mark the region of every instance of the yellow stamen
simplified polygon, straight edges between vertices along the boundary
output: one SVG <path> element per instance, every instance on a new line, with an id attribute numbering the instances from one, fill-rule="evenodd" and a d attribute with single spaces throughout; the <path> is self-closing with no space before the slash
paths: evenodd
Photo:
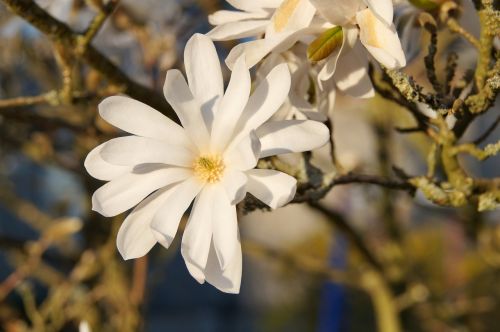
<path id="1" fill-rule="evenodd" d="M 219 181 L 222 177 L 225 166 L 221 157 L 217 155 L 205 155 L 201 156 L 195 160 L 193 167 L 195 175 L 201 180 L 208 183 L 215 183 Z"/>
<path id="2" fill-rule="evenodd" d="M 274 28 L 276 32 L 280 32 L 284 30 L 290 18 L 293 14 L 300 1 L 301 0 L 285 0 L 276 11 L 274 17 Z"/>

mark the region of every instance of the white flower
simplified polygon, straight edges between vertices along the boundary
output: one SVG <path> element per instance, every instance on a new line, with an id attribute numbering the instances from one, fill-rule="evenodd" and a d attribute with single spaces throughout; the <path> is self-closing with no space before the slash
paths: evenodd
<path id="1" fill-rule="evenodd" d="M 174 238 L 181 218 L 194 199 L 194 203 L 182 239 L 181 251 L 189 272 L 200 283 L 206 281 L 225 292 L 237 293 L 240 287 L 242 259 L 235 205 L 249 192 L 272 208 L 287 204 L 294 196 L 296 181 L 292 176 L 274 170 L 254 169 L 259 158 L 289 152 L 298 152 L 316 148 L 326 143 L 329 137 L 328 128 L 319 122 L 294 120 L 265 122 L 275 113 L 287 96 L 290 85 L 290 74 L 285 65 L 275 67 L 250 96 L 251 82 L 249 73 L 243 57 L 236 61 L 229 84 L 224 95 L 220 64 L 212 41 L 204 35 L 196 34 L 187 43 L 184 56 L 188 84 L 179 70 L 168 70 L 164 87 L 165 97 L 179 117 L 182 127 L 148 106 L 127 97 L 116 96 L 105 99 L 99 106 L 99 113 L 107 122 L 133 135 L 113 139 L 100 145 L 90 152 L 84 164 L 91 176 L 109 182 L 95 192 L 92 199 L 93 209 L 105 216 L 117 215 L 137 205 L 124 221 L 118 233 L 117 246 L 125 260 L 145 255 L 158 242 L 168 248 Z"/>
<path id="2" fill-rule="evenodd" d="M 291 86 L 288 98 L 279 110 L 272 118 L 276 120 L 293 119 L 303 120 L 307 119 L 324 122 L 327 120 L 327 116 L 334 106 L 336 92 L 334 86 L 323 89 L 320 89 L 317 80 L 318 73 L 315 67 L 306 58 L 297 55 L 304 52 L 305 45 L 298 44 L 290 50 L 280 53 L 272 53 L 261 62 L 256 72 L 256 82 L 263 78 L 276 66 L 283 63 L 286 63 L 291 73 Z"/>
<path id="3" fill-rule="evenodd" d="M 271 52 L 283 52 L 299 41 L 309 43 L 321 33 L 336 26 L 341 26 L 343 33 L 343 43 L 322 62 L 323 67 L 319 75 L 320 80 L 325 81 L 333 78 L 339 89 L 353 96 L 364 98 L 373 96 L 374 92 L 367 73 L 367 58 L 365 52 L 368 51 L 375 59 L 388 68 L 397 68 L 406 65 L 404 53 L 392 21 L 393 17 L 393 6 L 391 0 L 307 0 L 259 1 L 260 7 L 255 6 L 248 8 L 243 5 L 253 1 L 231 0 L 231 4 L 242 11 L 229 11 L 217 12 L 209 17 L 211 23 L 217 26 L 207 34 L 214 40 L 228 40 L 237 38 L 254 36 L 258 39 L 243 43 L 233 47 L 225 62 L 231 67 L 239 56 L 245 54 L 248 65 L 253 66 Z M 257 37 L 265 31 L 263 39 Z"/>

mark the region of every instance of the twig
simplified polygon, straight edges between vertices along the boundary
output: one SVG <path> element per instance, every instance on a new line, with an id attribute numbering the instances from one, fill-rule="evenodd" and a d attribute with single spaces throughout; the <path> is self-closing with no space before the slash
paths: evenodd
<path id="1" fill-rule="evenodd" d="M 320 188 L 303 192 L 299 192 L 292 201 L 292 203 L 313 202 L 322 198 L 333 188 L 339 185 L 356 184 L 370 184 L 377 185 L 395 190 L 402 190 L 413 194 L 415 190 L 414 186 L 408 182 L 405 181 L 395 180 L 384 177 L 373 175 L 350 173 L 340 175 L 333 178 Z"/>
<path id="2" fill-rule="evenodd" d="M 488 138 L 489 135 L 494 132 L 495 128 L 496 129 L 500 122 L 500 115 L 498 115 L 496 119 L 483 134 L 473 141 L 473 144 L 478 145 Z"/>
<path id="3" fill-rule="evenodd" d="M 373 254 L 373 251 L 366 246 L 364 241 L 360 234 L 359 234 L 341 214 L 325 207 L 321 204 L 314 201 L 309 203 L 309 205 L 326 216 L 331 223 L 339 230 L 347 235 L 354 246 L 359 252 L 367 263 L 374 269 L 379 272 L 383 274 L 384 270 L 383 266 Z"/>
<path id="4" fill-rule="evenodd" d="M 7 99 L 0 100 L 0 109 L 11 108 L 25 107 L 37 105 L 42 104 L 50 104 L 53 100 L 57 98 L 57 93 L 54 91 L 50 91 L 50 92 L 35 96 L 25 96 Z"/>
<path id="5" fill-rule="evenodd" d="M 77 54 L 83 54 L 93 39 L 97 34 L 100 30 L 104 23 L 107 19 L 112 13 L 117 6 L 120 0 L 112 0 L 101 8 L 99 8 L 99 13 L 94 17 L 89 26 L 84 34 L 78 37 L 78 45 L 76 51 Z"/>
<path id="6" fill-rule="evenodd" d="M 446 20 L 446 24 L 450 31 L 454 32 L 460 35 L 461 36 L 476 48 L 478 49 L 480 48 L 480 44 L 478 40 L 471 34 L 462 27 L 460 25 L 454 18 L 449 18 Z"/>
<path id="7" fill-rule="evenodd" d="M 333 186 L 340 185 L 356 183 L 361 183 L 379 185 L 390 189 L 410 191 L 414 189 L 409 183 L 378 176 L 373 175 L 357 174 L 353 173 L 349 173 L 338 177 L 333 180 Z"/>

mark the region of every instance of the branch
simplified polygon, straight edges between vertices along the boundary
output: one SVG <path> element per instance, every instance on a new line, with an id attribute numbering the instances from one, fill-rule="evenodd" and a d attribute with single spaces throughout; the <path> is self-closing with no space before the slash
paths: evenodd
<path id="1" fill-rule="evenodd" d="M 334 187 L 339 185 L 354 184 L 369 184 L 378 185 L 389 189 L 406 191 L 413 195 L 415 188 L 411 183 L 405 181 L 395 180 L 380 176 L 374 175 L 356 174 L 352 172 L 332 178 L 329 182 L 318 189 L 310 190 L 297 194 L 291 203 L 314 202 L 320 200 Z"/>
<path id="2" fill-rule="evenodd" d="M 0 109 L 9 108 L 27 107 L 42 104 L 51 104 L 53 99 L 57 99 L 57 92 L 51 90 L 50 92 L 35 96 L 25 96 L 8 99 L 0 100 Z"/>
<path id="3" fill-rule="evenodd" d="M 131 97 L 149 105 L 158 110 L 170 118 L 177 121 L 177 117 L 164 98 L 162 94 L 148 87 L 142 85 L 132 80 L 119 68 L 99 51 L 89 44 L 81 53 L 74 51 L 74 56 L 82 60 L 114 84 L 119 85 L 124 87 L 124 92 Z M 81 39 L 82 35 L 74 32 L 65 24 L 50 15 L 32 0 L 1 0 L 12 12 L 25 19 L 55 42 L 59 43 L 71 50 L 77 50 Z"/>
<path id="4" fill-rule="evenodd" d="M 343 216 L 339 213 L 335 211 L 329 209 L 325 207 L 317 202 L 310 202 L 309 205 L 326 216 L 331 223 L 339 230 L 344 233 L 348 236 L 351 242 L 356 248 L 368 264 L 377 271 L 383 274 L 384 270 L 382 264 L 378 260 L 372 253 L 372 251 L 365 244 L 364 240 Z"/>

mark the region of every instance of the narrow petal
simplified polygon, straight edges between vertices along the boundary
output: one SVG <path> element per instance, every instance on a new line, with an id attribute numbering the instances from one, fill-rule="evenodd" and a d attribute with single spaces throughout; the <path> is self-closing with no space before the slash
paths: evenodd
<path id="1" fill-rule="evenodd" d="M 310 120 L 285 120 L 283 121 L 274 121 L 266 123 L 257 130 L 257 135 L 262 145 L 261 149 L 260 158 L 286 153 L 295 152 L 300 152 L 312 150 L 320 147 L 327 143 L 329 139 L 329 130 L 325 125 L 319 122 Z"/>
<path id="2" fill-rule="evenodd" d="M 146 255 L 157 242 L 150 226 L 152 219 L 164 201 L 172 191 L 172 185 L 155 192 L 139 204 L 127 217 L 122 224 L 117 235 L 117 247 L 120 253 L 125 260 L 138 258 Z"/>
<path id="3" fill-rule="evenodd" d="M 235 8 L 246 11 L 253 11 L 260 10 L 264 8 L 275 8 L 279 7 L 283 0 L 254 0 L 250 1 L 246 0 L 227 0 L 228 3 Z"/>
<path id="4" fill-rule="evenodd" d="M 246 136 L 238 142 L 234 140 L 234 145 L 232 142 L 224 154 L 224 159 L 225 163 L 235 169 L 240 170 L 247 170 L 255 167 L 258 161 L 261 148 L 260 142 L 257 136 L 253 131 L 250 134 Z"/>
<path id="5" fill-rule="evenodd" d="M 238 22 L 242 23 L 246 21 L 253 21 L 260 20 L 262 21 L 271 16 L 268 12 L 262 10 L 254 11 L 240 11 L 224 10 L 220 10 L 208 16 L 208 20 L 210 24 L 215 26 Z"/>
<path id="6" fill-rule="evenodd" d="M 180 120 L 190 139 L 200 148 L 205 148 L 209 139 L 209 134 L 207 125 L 203 117 L 202 111 L 199 106 L 180 71 L 175 69 L 167 71 L 165 83 L 163 89 L 165 97 L 176 113 Z"/>
<path id="7" fill-rule="evenodd" d="M 276 10 L 271 18 L 271 21 L 266 31 L 266 38 L 271 37 L 276 34 L 284 32 L 294 32 L 298 30 L 303 29 L 309 26 L 314 16 L 316 9 L 309 0 L 284 0 Z"/>
<path id="8" fill-rule="evenodd" d="M 241 55 L 245 55 L 245 60 L 248 67 L 250 68 L 258 63 L 267 55 L 272 51 L 282 52 L 290 48 L 303 37 L 317 30 L 314 28 L 306 28 L 296 31 L 279 33 L 272 36 L 247 42 L 241 43 L 232 48 L 225 61 L 227 66 L 232 69 L 236 61 Z"/>
<path id="9" fill-rule="evenodd" d="M 203 186 L 197 179 L 191 177 L 176 186 L 173 194 L 169 196 L 155 215 L 151 224 L 152 229 L 155 231 L 155 235 L 160 243 L 167 248 L 169 247 L 175 236 L 182 216 L 198 193 L 199 193 Z"/>
<path id="10" fill-rule="evenodd" d="M 239 244 L 237 219 L 236 210 L 236 206 L 232 205 L 224 189 L 220 186 L 216 186 L 215 189 L 213 204 L 213 222 L 213 244 L 222 270 L 225 270 L 233 259 L 236 252 L 236 246 Z"/>
<path id="11" fill-rule="evenodd" d="M 154 138 L 160 140 L 170 141 L 174 140 L 188 148 L 191 144 L 185 133 L 183 128 L 159 112 L 147 105 L 143 103 L 125 96 L 112 96 L 103 100 L 98 106 L 101 117 L 114 126 L 132 134 L 145 137 Z"/>
<path id="12" fill-rule="evenodd" d="M 227 23 L 217 26 L 207 33 L 207 36 L 216 41 L 231 40 L 256 36 L 260 34 L 264 33 L 266 27 L 269 21 L 265 20 L 249 20 L 251 21 L 235 22 L 231 22 Z"/>
<path id="13" fill-rule="evenodd" d="M 115 216 L 133 207 L 154 191 L 170 184 L 181 181 L 193 174 L 189 170 L 180 168 L 168 168 L 164 166 L 152 165 L 144 165 L 136 168 L 133 172 L 122 176 L 107 183 L 98 189 L 92 196 L 92 209 L 107 217 Z"/>
<path id="14" fill-rule="evenodd" d="M 248 178 L 247 187 L 247 191 L 273 209 L 284 205 L 293 199 L 296 191 L 296 179 L 284 173 L 275 170 L 259 169 L 254 169 L 246 172 Z"/>
<path id="15" fill-rule="evenodd" d="M 233 142 L 239 143 L 239 140 L 257 128 L 274 114 L 288 97 L 290 86 L 290 73 L 286 64 L 280 64 L 274 68 L 258 86 L 255 91 L 251 96 L 245 108 L 236 128 L 237 134 Z"/>
<path id="16" fill-rule="evenodd" d="M 100 154 L 103 147 L 106 143 L 103 143 L 91 150 L 87 156 L 84 162 L 84 166 L 89 174 L 93 177 L 99 180 L 108 181 L 112 180 L 118 177 L 127 173 L 131 172 L 133 168 L 132 166 L 123 166 L 111 164 L 107 162 L 102 158 Z"/>
<path id="17" fill-rule="evenodd" d="M 226 169 L 224 172 L 224 176 L 221 181 L 222 186 L 223 186 L 230 201 L 233 205 L 237 204 L 245 198 L 246 190 L 245 186 L 247 181 L 247 177 L 244 172 L 236 169 Z"/>
<path id="18" fill-rule="evenodd" d="M 215 116 L 211 137 L 212 143 L 212 147 L 216 147 L 219 151 L 223 151 L 231 138 L 235 127 L 248 101 L 251 87 L 251 83 L 250 74 L 245 62 L 244 57 L 240 57 L 234 66 L 229 84 L 221 101 L 219 109 Z"/>
<path id="19" fill-rule="evenodd" d="M 232 261 L 228 263 L 226 269 L 223 270 L 220 265 L 213 243 L 209 255 L 207 265 L 204 272 L 206 281 L 221 291 L 234 294 L 239 293 L 241 283 L 242 269 L 242 257 L 241 246 L 238 233 L 237 242 L 235 248 L 235 252 Z"/>
<path id="20" fill-rule="evenodd" d="M 216 197 L 213 186 L 206 186 L 198 195 L 195 200 L 182 239 L 181 251 L 184 258 L 188 257 L 190 262 L 199 267 L 205 267 L 207 262 L 210 246 L 212 239 L 212 226 L 213 210 L 217 204 Z"/>
<path id="21" fill-rule="evenodd" d="M 393 24 L 387 25 L 381 21 L 368 9 L 358 12 L 356 19 L 360 28 L 360 41 L 373 56 L 378 61 L 383 65 L 391 69 L 402 67 L 406 65 L 406 59 L 396 30 Z"/>
<path id="22" fill-rule="evenodd" d="M 392 23 L 394 12 L 393 4 L 392 0 L 363 0 L 374 14 L 380 20 L 388 26 L 390 26 Z"/>
<path id="23" fill-rule="evenodd" d="M 352 48 L 348 53 L 342 54 L 338 61 L 337 68 L 333 77 L 339 90 L 351 96 L 358 98 L 370 98 L 374 96 L 374 90 L 367 70 L 368 60 L 366 59 L 361 60 Z"/>
<path id="24" fill-rule="evenodd" d="M 200 106 L 202 111 L 203 117 L 210 132 L 215 107 L 219 100 L 223 95 L 223 81 L 220 63 L 214 44 L 210 38 L 201 34 L 195 34 L 189 40 L 186 45 L 184 53 L 184 59 L 188 83 L 190 90 Z"/>
<path id="25" fill-rule="evenodd" d="M 138 136 L 126 136 L 109 140 L 103 146 L 100 152 L 101 157 L 107 162 L 113 164 L 126 166 L 150 163 L 160 163 L 186 167 L 190 167 L 193 162 L 193 152 L 185 147 L 170 144 L 166 142 Z"/>

